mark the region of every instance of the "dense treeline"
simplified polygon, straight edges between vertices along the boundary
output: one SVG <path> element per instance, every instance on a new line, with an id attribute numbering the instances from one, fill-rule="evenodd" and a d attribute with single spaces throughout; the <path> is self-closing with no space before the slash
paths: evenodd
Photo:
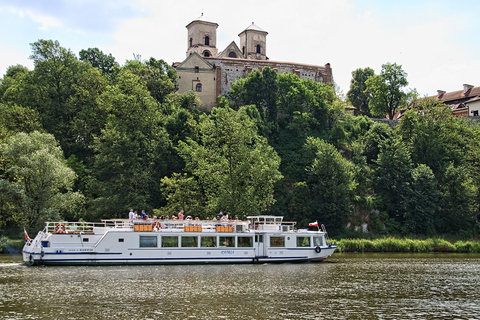
<path id="1" fill-rule="evenodd" d="M 387 64 L 378 76 L 371 69 L 354 71 L 349 98 L 364 115 L 345 114 L 343 101 L 337 99 L 333 87 L 289 74 L 278 74 L 268 67 L 234 83 L 228 95 L 218 99 L 218 107 L 206 114 L 195 93 L 176 94 L 176 71 L 162 60 L 128 61 L 121 65 L 112 57 L 95 48 L 81 51 L 78 56 L 55 41 L 40 40 L 31 45 L 34 70 L 16 65 L 8 69 L 0 83 L 0 231 L 15 237 L 24 225 L 31 233 L 39 230 L 45 220 L 98 220 L 104 218 L 127 217 L 128 208 L 144 209 L 151 215 L 172 215 L 181 210 L 199 218 L 214 217 L 220 210 L 237 216 L 263 214 L 282 215 L 303 227 L 316 220 L 326 225 L 332 235 L 348 235 L 363 232 L 385 235 L 454 235 L 458 237 L 476 237 L 479 231 L 480 127 L 467 119 L 450 116 L 449 108 L 441 103 L 424 99 L 412 104 L 413 94 L 400 90 L 408 83 L 401 66 Z M 367 116 L 381 113 L 391 115 L 399 108 L 406 108 L 407 104 L 418 106 L 407 111 L 397 127 L 373 122 Z"/>

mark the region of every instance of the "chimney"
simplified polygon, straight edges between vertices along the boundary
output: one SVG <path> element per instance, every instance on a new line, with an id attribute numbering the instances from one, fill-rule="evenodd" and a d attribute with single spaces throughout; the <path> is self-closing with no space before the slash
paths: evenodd
<path id="1" fill-rule="evenodd" d="M 473 85 L 465 84 L 463 84 L 463 87 L 464 95 L 467 96 L 469 95 L 471 90 L 473 87 Z"/>
<path id="2" fill-rule="evenodd" d="M 444 94 L 447 92 L 443 90 L 437 90 L 437 99 L 442 99 Z"/>

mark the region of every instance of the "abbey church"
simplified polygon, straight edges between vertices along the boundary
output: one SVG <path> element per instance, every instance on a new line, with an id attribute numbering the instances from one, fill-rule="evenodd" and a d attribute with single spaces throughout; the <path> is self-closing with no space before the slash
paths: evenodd
<path id="1" fill-rule="evenodd" d="M 230 90 L 231 86 L 239 77 L 246 78 L 250 72 L 257 70 L 261 71 L 265 67 L 269 67 L 280 73 L 293 73 L 302 78 L 308 78 L 318 82 L 333 83 L 332 71 L 329 62 L 325 66 L 309 65 L 296 63 L 272 61 L 267 56 L 266 51 L 267 47 L 266 39 L 268 33 L 253 23 L 239 34 L 240 47 L 233 41 L 222 51 L 218 51 L 216 45 L 218 24 L 207 19 L 203 14 L 186 26 L 188 33 L 186 59 L 182 62 L 174 63 L 178 76 L 178 93 L 184 93 L 190 91 L 195 91 L 204 104 L 206 111 L 210 111 L 215 106 L 216 98 L 220 95 L 224 95 Z"/>

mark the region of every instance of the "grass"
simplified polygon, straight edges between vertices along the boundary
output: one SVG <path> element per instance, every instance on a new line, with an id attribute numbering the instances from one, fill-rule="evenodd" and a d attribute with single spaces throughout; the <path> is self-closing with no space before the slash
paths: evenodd
<path id="1" fill-rule="evenodd" d="M 388 237 L 371 240 L 369 239 L 348 239 L 332 240 L 332 243 L 338 246 L 338 252 L 393 252 L 416 253 L 444 252 L 457 253 L 480 253 L 480 241 L 457 241 L 453 243 L 443 239 L 433 238 L 423 240 L 415 239 L 400 239 L 392 237 Z"/>

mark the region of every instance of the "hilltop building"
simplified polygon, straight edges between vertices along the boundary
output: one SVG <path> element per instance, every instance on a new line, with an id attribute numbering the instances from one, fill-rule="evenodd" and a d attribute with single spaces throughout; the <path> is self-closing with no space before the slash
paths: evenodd
<path id="1" fill-rule="evenodd" d="M 463 90 L 448 92 L 441 90 L 437 90 L 437 96 L 431 96 L 428 98 L 434 98 L 442 101 L 446 104 L 450 106 L 452 110 L 452 114 L 458 116 L 480 116 L 480 87 L 475 87 L 472 85 L 467 84 L 463 84 Z"/>
<path id="2" fill-rule="evenodd" d="M 173 63 L 178 75 L 178 92 L 183 93 L 194 90 L 205 105 L 206 111 L 210 111 L 215 105 L 216 100 L 219 95 L 224 95 L 230 90 L 231 86 L 239 77 L 246 78 L 251 71 L 261 70 L 265 67 L 269 67 L 280 73 L 293 73 L 302 78 L 308 78 L 317 82 L 328 83 L 333 83 L 332 70 L 329 63 L 324 66 L 311 65 L 286 62 L 270 61 L 266 53 L 267 47 L 266 38 L 268 33 L 253 23 L 239 34 L 240 47 L 233 40 L 224 50 L 219 52 L 216 46 L 218 24 L 208 19 L 203 14 L 186 26 L 188 33 L 186 59 L 182 62 Z"/>

